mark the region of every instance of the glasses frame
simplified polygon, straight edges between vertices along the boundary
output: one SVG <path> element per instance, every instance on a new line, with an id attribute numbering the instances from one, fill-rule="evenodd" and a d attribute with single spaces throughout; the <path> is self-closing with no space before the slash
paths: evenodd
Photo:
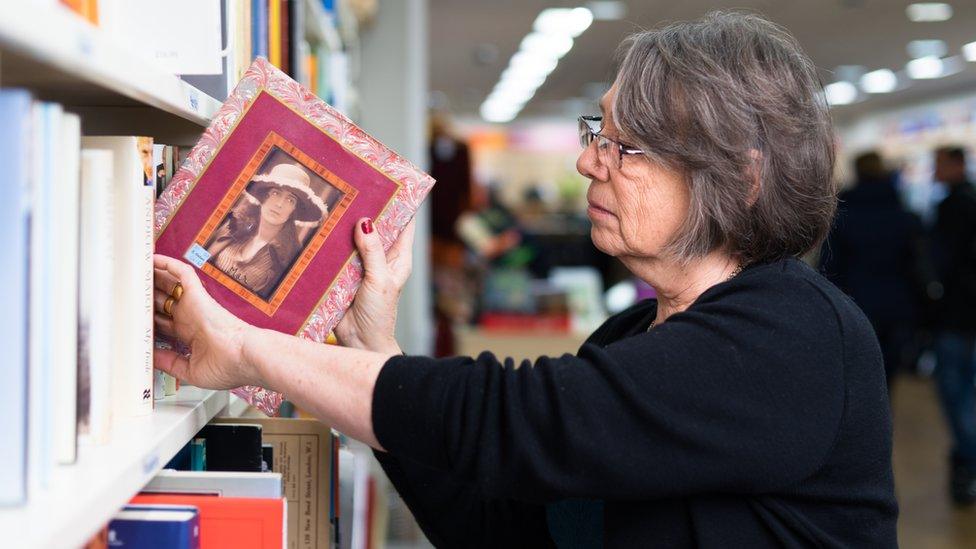
<path id="1" fill-rule="evenodd" d="M 603 146 L 599 141 L 604 140 L 608 143 L 612 143 L 617 146 L 618 156 L 617 168 L 622 167 L 622 159 L 624 155 L 640 155 L 645 154 L 644 150 L 631 147 L 620 142 L 612 138 L 602 135 L 603 127 L 603 116 L 581 115 L 578 119 L 580 144 L 583 149 L 587 149 L 594 140 L 598 141 L 598 150 L 602 150 Z M 600 129 L 593 129 L 597 127 Z"/>

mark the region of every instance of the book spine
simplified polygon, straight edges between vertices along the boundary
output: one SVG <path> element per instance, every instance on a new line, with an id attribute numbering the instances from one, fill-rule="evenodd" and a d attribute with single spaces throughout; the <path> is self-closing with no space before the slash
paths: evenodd
<path id="1" fill-rule="evenodd" d="M 268 57 L 268 7 L 267 0 L 252 0 L 252 18 L 251 22 L 252 32 L 252 58 L 257 56 Z"/>
<path id="2" fill-rule="evenodd" d="M 275 67 L 282 68 L 282 63 L 281 36 L 282 32 L 281 9 L 281 5 L 280 0 L 268 0 L 268 59 Z"/>
<path id="3" fill-rule="evenodd" d="M 281 26 L 280 30 L 281 54 L 281 70 L 290 76 L 294 76 L 291 43 L 291 2 L 288 0 L 279 0 L 280 4 L 280 10 Z"/>
<path id="4" fill-rule="evenodd" d="M 0 284 L 9 289 L 4 314 L 0 316 L 0 342 L 4 350 L 4 360 L 0 362 L 0 371 L 8 391 L 0 402 L 0 452 L 3 457 L 4 467 L 0 468 L 0 504 L 18 504 L 26 499 L 27 452 L 28 448 L 27 432 L 28 352 L 28 287 L 30 182 L 29 178 L 31 98 L 27 92 L 20 90 L 0 91 L 0 116 L 5 122 L 0 128 L 0 164 L 5 167 L 6 188 L 11 192 L 0 204 L 0 249 L 4 250 L 8 263 L 0 275 Z"/>
<path id="5" fill-rule="evenodd" d="M 78 294 L 80 157 L 80 119 L 76 114 L 65 113 L 61 116 L 58 134 L 52 193 L 54 210 L 52 244 L 56 243 L 57 253 L 52 253 L 52 266 L 55 277 L 51 329 L 51 339 L 54 393 L 53 404 L 53 421 L 56 462 L 63 464 L 75 463 L 77 452 L 77 401 Z"/>
<path id="6" fill-rule="evenodd" d="M 140 323 L 139 370 L 135 371 L 136 379 L 132 387 L 141 389 L 141 393 L 135 393 L 139 399 L 135 404 L 137 415 L 149 414 L 153 410 L 154 377 L 153 361 L 154 343 L 153 300 L 154 278 L 153 262 L 154 244 L 155 179 L 153 166 L 140 164 L 143 169 L 138 193 L 139 197 L 138 224 L 139 236 L 137 244 L 139 250 L 138 261 L 135 266 L 139 271 L 139 296 L 140 314 L 135 317 Z M 141 137 L 137 139 L 141 151 L 148 146 L 151 152 L 152 140 L 147 137 Z M 145 161 L 145 155 L 140 155 L 140 161 Z"/>
<path id="7" fill-rule="evenodd" d="M 81 194 L 82 210 L 81 235 L 81 298 L 80 302 L 81 330 L 79 372 L 79 428 L 95 444 L 108 443 L 112 414 L 112 364 L 114 357 L 113 311 L 110 305 L 114 300 L 114 275 L 115 255 L 113 245 L 113 227 L 116 223 L 112 174 L 114 158 L 112 150 L 98 149 L 84 149 L 81 154 L 82 186 Z"/>

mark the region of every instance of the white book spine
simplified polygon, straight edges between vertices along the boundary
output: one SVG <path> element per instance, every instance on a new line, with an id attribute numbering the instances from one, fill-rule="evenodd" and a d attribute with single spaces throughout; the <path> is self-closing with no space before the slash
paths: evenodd
<path id="1" fill-rule="evenodd" d="M 52 255 L 52 266 L 55 277 L 51 338 L 54 394 L 53 407 L 54 449 L 57 463 L 74 464 L 77 453 L 77 400 L 78 284 L 79 209 L 80 171 L 79 163 L 80 147 L 80 119 L 76 114 L 64 113 L 61 117 L 58 140 L 58 153 L 55 157 L 53 200 L 53 242 L 57 242 L 57 252 Z"/>
<path id="2" fill-rule="evenodd" d="M 145 174 L 139 191 L 140 199 L 140 228 L 139 239 L 141 276 L 140 280 L 141 310 L 138 318 L 141 324 L 141 338 L 139 347 L 140 369 L 136 374 L 136 385 L 141 386 L 143 390 L 140 399 L 136 404 L 138 415 L 150 413 L 154 406 L 155 378 L 153 365 L 154 347 L 153 295 L 154 283 L 153 257 L 155 240 L 154 221 L 156 188 L 155 183 L 155 168 L 150 165 L 147 169 L 151 175 Z M 148 155 L 151 165 L 151 142 L 150 140 Z"/>
<path id="3" fill-rule="evenodd" d="M 52 267 L 56 236 L 53 230 L 53 194 L 56 145 L 54 141 L 59 132 L 62 111 L 59 105 L 37 102 L 33 107 L 31 177 L 31 231 L 29 339 L 29 394 L 28 489 L 31 494 L 46 489 L 55 460 L 53 446 L 53 380 L 52 341 L 58 336 L 51 331 L 54 308 L 54 275 Z"/>
<path id="4" fill-rule="evenodd" d="M 113 359 L 112 389 L 113 419 L 145 415 L 152 411 L 153 376 L 152 371 L 152 289 L 153 273 L 152 266 L 154 186 L 146 180 L 143 162 L 139 152 L 139 139 L 135 137 L 85 137 L 82 144 L 87 148 L 107 148 L 113 151 L 113 187 L 115 198 L 113 236 L 115 254 L 113 300 L 115 310 L 113 333 L 116 349 Z M 151 163 L 151 141 L 146 159 Z"/>
<path id="5" fill-rule="evenodd" d="M 82 388 L 81 398 L 86 400 L 87 421 L 81 424 L 94 444 L 108 443 L 112 417 L 112 380 L 115 343 L 113 328 L 114 274 L 115 259 L 113 240 L 115 222 L 113 178 L 113 151 L 103 149 L 84 149 L 81 154 L 82 201 L 81 248 L 81 317 L 84 323 L 82 346 L 82 375 L 87 383 Z"/>
<path id="6" fill-rule="evenodd" d="M 0 115 L 6 122 L 0 129 L 0 165 L 5 166 L 8 195 L 0 204 L 0 247 L 7 255 L 9 263 L 0 274 L 0 285 L 8 289 L 5 314 L 0 316 L 0 342 L 4 349 L 4 360 L 0 362 L 0 373 L 7 384 L 8 392 L 0 402 L 0 457 L 5 465 L 0 470 L 0 505 L 19 504 L 26 499 L 28 395 L 28 286 L 30 186 L 29 180 L 31 99 L 27 92 L 17 90 L 0 92 Z"/>

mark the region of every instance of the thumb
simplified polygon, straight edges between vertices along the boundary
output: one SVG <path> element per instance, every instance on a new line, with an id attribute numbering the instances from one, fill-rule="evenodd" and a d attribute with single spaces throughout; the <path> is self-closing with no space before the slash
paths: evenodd
<path id="1" fill-rule="evenodd" d="M 189 362 L 184 356 L 172 350 L 156 348 L 154 351 L 153 359 L 154 367 L 181 380 L 186 380 L 189 370 Z"/>
<path id="2" fill-rule="evenodd" d="M 365 272 L 365 278 L 373 280 L 383 280 L 387 275 L 388 267 L 381 240 L 370 218 L 363 218 L 358 223 L 355 231 L 354 240 L 362 259 Z"/>

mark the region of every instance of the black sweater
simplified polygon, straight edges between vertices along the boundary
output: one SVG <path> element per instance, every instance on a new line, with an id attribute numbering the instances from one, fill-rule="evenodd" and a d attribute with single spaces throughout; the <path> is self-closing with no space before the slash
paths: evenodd
<path id="1" fill-rule="evenodd" d="M 749 268 L 734 279 L 710 288 L 690 307 L 647 332 L 656 304 L 647 300 L 609 319 L 576 353 L 517 363 L 485 353 L 476 358 L 392 357 L 382 369 L 373 395 L 373 430 L 388 454 L 379 454 L 382 465 L 429 538 L 436 546 L 552 546 L 544 504 L 575 498 L 603 500 L 603 544 L 609 547 L 895 547 L 897 514 L 891 466 L 891 428 L 880 351 L 869 323 L 850 299 L 800 261 L 792 259 Z"/>

